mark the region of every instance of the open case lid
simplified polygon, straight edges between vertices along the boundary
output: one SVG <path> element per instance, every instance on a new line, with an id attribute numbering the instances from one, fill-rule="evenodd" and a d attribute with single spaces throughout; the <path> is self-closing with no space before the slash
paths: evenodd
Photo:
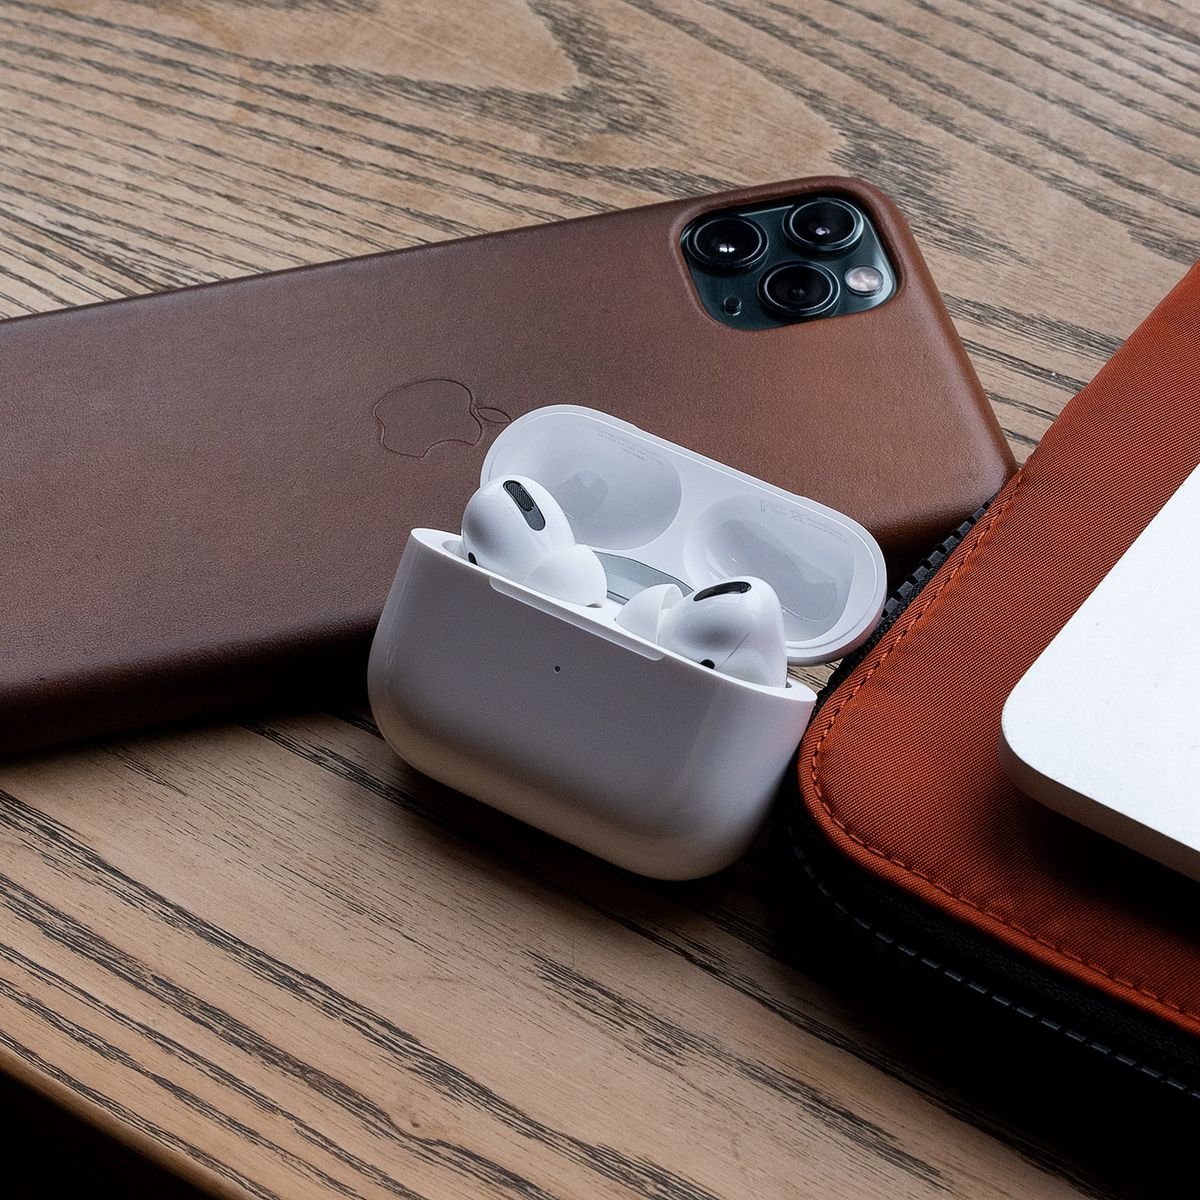
<path id="1" fill-rule="evenodd" d="M 563 405 L 542 408 L 521 416 L 498 435 L 482 464 L 481 484 L 501 475 L 527 475 L 547 488 L 565 511 L 577 540 L 600 552 L 630 558 L 698 589 L 732 576 L 750 575 L 765 579 L 777 591 L 783 610 L 790 663 L 801 666 L 834 659 L 859 646 L 877 623 L 886 595 L 886 572 L 882 553 L 872 536 L 853 519 L 814 501 L 800 497 L 652 435 L 620 419 L 584 407 Z"/>

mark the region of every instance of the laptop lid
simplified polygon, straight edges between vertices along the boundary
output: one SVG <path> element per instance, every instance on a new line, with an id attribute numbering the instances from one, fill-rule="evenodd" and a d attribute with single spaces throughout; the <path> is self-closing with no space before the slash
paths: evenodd
<path id="1" fill-rule="evenodd" d="M 1200 467 L 1196 468 L 1029 669 L 1010 694 L 1002 713 L 1000 755 L 1007 774 L 1022 791 L 1052 808 L 1200 881 Z"/>

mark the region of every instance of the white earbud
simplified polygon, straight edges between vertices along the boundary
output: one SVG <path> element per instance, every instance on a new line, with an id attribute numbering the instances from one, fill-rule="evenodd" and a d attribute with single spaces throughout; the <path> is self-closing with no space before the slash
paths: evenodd
<path id="1" fill-rule="evenodd" d="M 782 688 L 787 678 L 787 647 L 781 606 L 773 587 L 755 576 L 726 580 L 688 596 L 662 611 L 656 641 L 665 648 L 716 670 L 747 681 Z"/>
<path id="2" fill-rule="evenodd" d="M 471 562 L 542 593 L 579 605 L 601 606 L 608 592 L 605 572 L 594 551 L 576 543 L 566 515 L 550 493 L 536 481 L 522 476 L 503 476 L 484 485 L 471 498 L 464 511 L 462 533 L 462 554 Z"/>
<path id="3" fill-rule="evenodd" d="M 657 644 L 664 613 L 683 597 L 683 593 L 676 584 L 661 584 L 644 589 L 636 594 L 621 608 L 616 617 L 616 624 L 649 641 Z"/>

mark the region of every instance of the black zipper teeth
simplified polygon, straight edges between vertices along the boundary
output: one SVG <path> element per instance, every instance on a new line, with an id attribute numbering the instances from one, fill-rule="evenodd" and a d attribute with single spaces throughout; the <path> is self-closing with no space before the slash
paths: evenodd
<path id="1" fill-rule="evenodd" d="M 1074 1046 L 1086 1049 L 1192 1098 L 1200 1100 L 1200 1088 L 1121 1051 L 1026 1003 L 1020 1002 L 943 961 L 936 953 L 931 953 L 886 930 L 842 899 L 822 876 L 802 848 L 802 839 L 787 821 L 787 848 L 814 892 L 832 909 L 838 922 L 854 926 L 863 937 L 869 937 L 876 953 L 900 963 L 919 965 L 940 985 L 968 991 L 979 999 L 992 1001 L 999 1010 L 1042 1028 Z M 942 564 L 986 512 L 990 503 L 982 506 L 922 560 L 888 597 L 879 625 L 865 644 L 841 663 L 821 690 L 813 716 L 877 645 Z M 1021 966 L 1004 956 L 990 964 L 997 973 L 1014 972 L 1021 975 Z M 922 909 L 914 900 L 905 919 L 921 925 Z M 928 925 L 921 932 L 937 942 L 946 936 Z M 1100 1024 L 1106 1024 L 1106 1012 L 1090 1014 Z M 797 786 L 791 798 L 803 810 Z M 973 948 L 958 946 L 958 952 L 970 957 Z"/>
<path id="2" fill-rule="evenodd" d="M 976 998 L 990 1000 L 1007 1013 L 1039 1026 L 1078 1047 L 1090 1050 L 1194 1099 L 1200 1100 L 1200 1089 L 1088 1035 L 1024 1002 L 1020 1002 L 942 961 L 933 955 L 878 927 L 839 898 L 799 850 L 793 847 L 794 857 L 798 859 L 809 883 L 821 898 L 834 909 L 840 922 L 854 924 L 863 936 L 871 937 L 875 953 L 904 964 L 914 964 L 926 969 L 939 985 L 955 985 L 974 994 Z"/>

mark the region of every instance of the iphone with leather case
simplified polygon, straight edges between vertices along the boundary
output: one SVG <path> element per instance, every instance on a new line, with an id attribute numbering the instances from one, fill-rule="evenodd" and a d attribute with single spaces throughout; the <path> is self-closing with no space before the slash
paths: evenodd
<path id="1" fill-rule="evenodd" d="M 880 191 L 852 179 L 818 177 L 6 321 L 0 325 L 0 559 L 4 567 L 0 627 L 0 751 L 9 752 L 305 694 L 325 696 L 349 679 L 361 689 L 369 640 L 411 526 L 455 528 L 495 433 L 528 410 L 556 402 L 590 406 L 856 518 L 878 538 L 893 569 L 903 568 L 1002 486 L 1015 465 L 903 217 Z M 843 251 L 837 204 L 862 214 L 857 250 Z M 761 230 L 769 246 L 738 245 L 742 217 Z M 807 196 L 836 202 L 795 215 Z"/>

